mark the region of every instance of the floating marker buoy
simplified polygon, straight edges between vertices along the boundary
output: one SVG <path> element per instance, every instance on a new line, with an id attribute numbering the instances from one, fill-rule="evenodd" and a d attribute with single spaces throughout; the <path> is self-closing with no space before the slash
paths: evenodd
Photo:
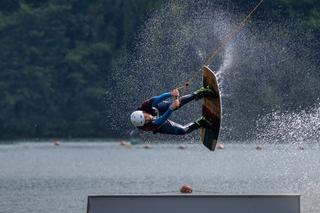
<path id="1" fill-rule="evenodd" d="M 262 145 L 257 145 L 256 148 L 256 150 L 262 150 Z"/>
<path id="2" fill-rule="evenodd" d="M 58 146 L 60 145 L 60 142 L 56 140 L 54 142 L 53 140 L 53 145 Z"/>
<path id="3" fill-rule="evenodd" d="M 133 145 L 129 142 L 124 146 L 127 148 L 131 148 L 132 146 Z"/>
<path id="4" fill-rule="evenodd" d="M 130 148 L 132 147 L 132 144 L 129 142 L 125 141 L 122 141 L 121 140 L 120 145 L 125 147 Z"/>
<path id="5" fill-rule="evenodd" d="M 125 146 L 128 145 L 129 142 L 125 141 L 121 141 L 120 144 L 121 146 Z"/>
<path id="6" fill-rule="evenodd" d="M 180 191 L 182 193 L 192 193 L 193 190 L 191 186 L 189 185 L 185 184 L 181 186 Z"/>
<path id="7" fill-rule="evenodd" d="M 217 147 L 217 148 L 222 150 L 223 149 L 225 148 L 223 144 L 221 143 L 219 143 Z"/>
<path id="8" fill-rule="evenodd" d="M 149 149 L 153 147 L 149 144 L 145 144 L 144 147 L 145 149 Z"/>
<path id="9" fill-rule="evenodd" d="M 178 149 L 186 149 L 188 147 L 186 145 L 182 144 L 181 143 L 178 147 Z"/>

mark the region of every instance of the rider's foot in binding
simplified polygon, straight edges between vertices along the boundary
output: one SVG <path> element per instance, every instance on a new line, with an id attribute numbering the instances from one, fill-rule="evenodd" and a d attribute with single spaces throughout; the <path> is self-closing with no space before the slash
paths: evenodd
<path id="1" fill-rule="evenodd" d="M 193 95 L 194 95 L 196 100 L 198 100 L 204 97 L 210 97 L 217 98 L 218 96 L 218 94 L 210 88 L 208 87 L 210 86 L 205 86 L 207 87 L 202 87 L 194 92 Z"/>
<path id="2" fill-rule="evenodd" d="M 195 122 L 199 127 L 206 128 L 210 128 L 213 124 L 212 122 L 203 116 Z"/>

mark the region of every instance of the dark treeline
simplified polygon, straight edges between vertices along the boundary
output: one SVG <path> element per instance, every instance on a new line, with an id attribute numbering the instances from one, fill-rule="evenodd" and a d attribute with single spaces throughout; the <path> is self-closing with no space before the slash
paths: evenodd
<path id="1" fill-rule="evenodd" d="M 112 73 L 112 62 L 118 57 L 120 50 L 130 44 L 137 28 L 143 21 L 146 14 L 155 4 L 145 0 L 136 1 L 102 0 L 93 1 L 85 0 L 73 0 L 69 1 L 53 0 L 2 0 L 0 4 L 0 43 L 1 47 L 0 56 L 0 138 L 50 137 L 96 137 L 109 135 L 105 114 L 107 110 L 104 99 L 109 87 L 113 87 L 109 77 Z"/>
<path id="2" fill-rule="evenodd" d="M 0 5 L 0 128 L 0 139 L 29 138 L 56 137 L 95 137 L 118 136 L 128 130 L 119 130 L 116 136 L 106 117 L 110 110 L 107 100 L 113 95 L 113 77 L 115 70 L 114 65 L 125 61 L 125 54 L 135 45 L 135 37 L 139 29 L 152 11 L 157 10 L 163 2 L 159 0 L 152 1 L 144 0 L 66 0 L 1 0 Z M 273 10 L 282 10 L 281 14 L 277 13 L 279 20 L 295 17 L 302 21 L 304 26 L 312 37 L 320 37 L 320 2 L 316 0 L 279 0 L 266 2 L 263 11 L 256 18 L 263 20 L 263 14 L 271 15 Z M 235 1 L 239 8 L 248 11 L 248 0 Z M 320 78 L 319 73 L 313 73 L 314 83 L 319 82 Z M 279 76 L 279 81 L 286 81 L 286 76 Z M 309 96 L 310 102 L 318 97 L 314 95 Z M 320 46 L 315 44 L 312 48 L 316 52 Z M 127 118 L 119 118 L 123 123 Z M 244 110 L 243 114 L 249 113 Z"/>

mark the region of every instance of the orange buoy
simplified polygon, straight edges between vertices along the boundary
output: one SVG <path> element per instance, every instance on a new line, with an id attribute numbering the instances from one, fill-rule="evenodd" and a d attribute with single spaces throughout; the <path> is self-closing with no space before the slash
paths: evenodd
<path id="1" fill-rule="evenodd" d="M 186 145 L 182 144 L 181 143 L 178 147 L 178 149 L 186 149 L 188 147 Z"/>
<path id="2" fill-rule="evenodd" d="M 192 193 L 193 190 L 191 186 L 189 185 L 185 184 L 181 186 L 180 191 L 182 193 Z"/>
<path id="3" fill-rule="evenodd" d="M 219 143 L 217 147 L 218 149 L 222 149 L 221 150 L 225 148 L 224 145 L 225 144 Z"/>
<path id="4" fill-rule="evenodd" d="M 153 147 L 149 144 L 145 144 L 144 147 L 145 149 L 149 149 Z"/>
<path id="5" fill-rule="evenodd" d="M 54 140 L 56 141 L 53 141 L 53 145 L 58 146 L 60 145 L 60 142 L 58 140 Z"/>
<path id="6" fill-rule="evenodd" d="M 132 147 L 132 144 L 129 142 L 125 141 L 122 141 L 121 140 L 120 145 L 125 147 L 130 148 Z"/>
<path id="7" fill-rule="evenodd" d="M 256 148 L 256 150 L 262 150 L 262 145 L 257 145 Z"/>

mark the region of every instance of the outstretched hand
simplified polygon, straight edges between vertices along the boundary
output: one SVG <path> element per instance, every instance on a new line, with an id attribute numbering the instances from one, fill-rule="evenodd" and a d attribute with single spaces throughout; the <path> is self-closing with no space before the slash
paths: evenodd
<path id="1" fill-rule="evenodd" d="M 180 101 L 181 100 L 177 99 L 173 101 L 171 105 L 171 107 L 174 111 L 175 110 L 180 107 Z"/>
<path id="2" fill-rule="evenodd" d="M 179 90 L 177 89 L 173 89 L 171 92 L 172 97 L 176 98 L 180 96 Z"/>

